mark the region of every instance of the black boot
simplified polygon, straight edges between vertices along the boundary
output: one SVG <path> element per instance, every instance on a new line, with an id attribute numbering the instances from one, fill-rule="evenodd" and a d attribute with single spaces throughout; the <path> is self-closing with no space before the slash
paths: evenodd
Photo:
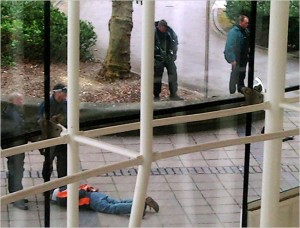
<path id="1" fill-rule="evenodd" d="M 149 205 L 150 210 L 151 208 L 154 209 L 155 212 L 159 212 L 159 206 L 157 202 L 151 197 L 147 197 L 145 201 L 145 209 L 147 205 L 148 207 Z"/>
<path id="2" fill-rule="evenodd" d="M 170 100 L 175 101 L 176 101 L 185 100 L 176 94 L 173 95 L 170 95 Z"/>
<path id="3" fill-rule="evenodd" d="M 28 206 L 25 204 L 25 200 L 23 199 L 16 201 L 13 203 L 13 206 L 22 210 L 28 210 Z"/>

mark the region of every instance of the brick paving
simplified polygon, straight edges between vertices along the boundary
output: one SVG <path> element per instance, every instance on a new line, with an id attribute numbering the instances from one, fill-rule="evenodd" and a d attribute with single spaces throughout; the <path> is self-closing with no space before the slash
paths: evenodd
<path id="1" fill-rule="evenodd" d="M 151 175 L 177 175 L 200 174 L 233 174 L 244 173 L 244 166 L 227 166 L 221 167 L 219 166 L 215 167 L 209 166 L 211 167 L 173 167 L 151 168 Z M 122 169 L 111 172 L 101 175 L 102 176 L 136 176 L 138 173 L 138 168 L 131 168 L 127 169 Z M 42 174 L 40 170 L 24 170 L 24 178 L 42 178 Z M 281 172 L 291 173 L 292 172 L 299 172 L 299 165 L 281 165 Z M 258 173 L 262 173 L 262 166 L 249 166 L 249 174 Z M 0 171 L 1 178 L 6 178 L 4 177 L 8 175 L 6 171 Z M 52 176 L 52 177 L 56 177 L 56 170 Z"/>
<path id="2" fill-rule="evenodd" d="M 142 227 L 239 227 L 240 215 L 243 189 L 243 167 L 244 145 L 239 145 L 178 156 L 153 162 L 148 189 L 148 195 L 152 196 L 160 205 L 159 214 L 149 210 L 142 222 Z M 158 152 L 216 140 L 219 140 L 242 136 L 242 126 L 230 128 L 221 128 L 217 130 L 203 132 L 181 133 L 169 135 L 154 136 L 153 143 L 154 151 Z M 111 196 L 119 198 L 132 198 L 138 170 L 136 166 L 125 169 L 118 170 L 96 177 L 90 178 L 86 181 Z M 29 197 L 29 211 L 22 211 L 11 206 L 13 205 L 1 206 L 1 227 L 43 227 L 44 221 L 43 195 L 39 194 Z M 299 136 L 295 136 L 294 139 L 283 143 L 281 170 L 281 190 L 285 190 L 299 185 Z M 263 166 L 263 142 L 251 144 L 251 156 L 249 180 L 249 189 L 248 202 L 260 198 Z M 122 156 L 88 146 L 80 145 L 80 155 L 81 167 L 83 170 L 127 159 Z M 91 211 L 80 211 L 80 227 L 128 227 L 129 216 L 108 215 Z M 41 173 L 43 158 L 38 151 L 26 152 L 24 179 L 23 183 L 25 188 L 42 182 Z M 102 136 L 101 140 L 121 146 L 128 149 L 139 150 L 139 137 L 121 135 Z M 51 203 L 51 227 L 66 227 L 66 209 Z M 291 112 L 285 112 L 284 129 L 288 130 L 295 127 L 299 127 L 299 117 L 297 113 Z M 7 170 L 6 159 L 1 159 L 1 195 L 7 194 L 7 183 L 6 174 Z M 253 134 L 259 133 L 263 122 L 254 122 L 253 127 Z M 53 171 L 52 179 L 56 178 L 56 171 Z"/>

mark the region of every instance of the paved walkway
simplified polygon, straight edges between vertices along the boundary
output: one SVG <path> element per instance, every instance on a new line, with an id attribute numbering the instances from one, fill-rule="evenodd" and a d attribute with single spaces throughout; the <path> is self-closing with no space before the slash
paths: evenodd
<path id="1" fill-rule="evenodd" d="M 239 222 L 242 198 L 244 151 L 244 146 L 240 145 L 194 153 L 162 160 L 153 163 L 148 190 L 148 194 L 158 201 L 160 205 L 160 212 L 148 211 L 142 222 L 143 227 L 239 227 Z M 243 135 L 243 126 L 234 126 L 230 128 L 224 128 L 220 125 L 220 130 L 155 136 L 153 141 L 154 151 L 161 151 L 218 140 L 227 139 Z M 44 221 L 43 195 L 39 194 L 29 197 L 29 211 L 23 211 L 15 208 L 10 205 L 1 207 L 1 227 L 43 227 Z M 87 181 L 109 195 L 118 198 L 132 198 L 134 191 L 137 173 L 137 167 L 132 167 L 127 169 L 114 171 L 101 176 L 88 179 Z M 285 190 L 299 185 L 299 135 L 292 140 L 283 143 L 282 157 L 281 190 Z M 249 194 L 249 201 L 259 198 L 261 194 L 263 151 L 263 143 L 253 143 L 251 147 L 251 152 Z M 103 214 L 90 211 L 80 211 L 80 227 L 128 227 L 129 217 Z M 81 168 L 85 170 L 90 168 L 125 160 L 126 158 L 106 151 L 82 145 L 80 151 Z M 38 151 L 26 152 L 24 188 L 43 182 L 41 172 L 43 158 Z M 100 137 L 104 141 L 127 148 L 139 151 L 139 137 L 122 135 Z M 51 227 L 66 227 L 66 208 L 61 208 L 51 203 Z M 299 125 L 299 114 L 294 112 L 285 112 L 284 129 L 292 129 Z M 1 194 L 7 194 L 6 159 L 1 159 Z M 256 121 L 253 125 L 253 133 L 259 133 L 264 123 Z M 56 171 L 52 177 L 56 179 Z"/>

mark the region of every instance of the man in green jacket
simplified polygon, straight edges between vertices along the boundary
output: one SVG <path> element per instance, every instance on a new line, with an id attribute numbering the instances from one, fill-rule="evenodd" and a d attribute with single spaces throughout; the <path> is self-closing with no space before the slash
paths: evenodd
<path id="1" fill-rule="evenodd" d="M 224 53 L 225 58 L 227 62 L 231 64 L 232 68 L 230 77 L 229 88 L 230 94 L 236 93 L 236 87 L 241 94 L 241 88 L 245 87 L 244 81 L 246 74 L 246 66 L 248 61 L 249 47 L 249 31 L 247 28 L 249 23 L 249 19 L 246 15 L 241 15 L 238 19 L 238 24 L 233 26 L 228 33 Z"/>

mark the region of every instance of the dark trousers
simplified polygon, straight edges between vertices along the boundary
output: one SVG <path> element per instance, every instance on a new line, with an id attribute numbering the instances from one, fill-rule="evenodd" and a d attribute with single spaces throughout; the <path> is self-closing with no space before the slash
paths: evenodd
<path id="1" fill-rule="evenodd" d="M 177 81 L 177 68 L 174 62 L 174 61 L 169 60 L 171 61 L 162 61 L 164 62 L 155 61 L 154 72 L 154 95 L 155 97 L 159 97 L 159 95 L 161 92 L 162 82 L 162 78 L 164 70 L 165 66 L 166 67 L 168 75 L 168 81 L 170 93 L 170 96 L 175 96 L 177 93 L 178 86 Z"/>
<path id="2" fill-rule="evenodd" d="M 95 210 L 95 211 L 104 213 L 113 214 L 130 214 L 131 212 L 132 204 L 132 200 L 116 200 L 100 192 L 92 192 L 90 196 L 90 205 L 91 209 Z"/>
<path id="3" fill-rule="evenodd" d="M 244 81 L 246 76 L 246 68 L 247 62 L 245 63 L 237 63 L 237 65 L 236 67 L 232 69 L 230 79 L 231 77 L 230 88 L 230 93 L 234 93 L 235 91 L 235 87 L 237 86 L 239 92 L 241 92 L 241 88 L 245 87 Z"/>
<path id="4" fill-rule="evenodd" d="M 47 169 L 44 161 L 42 173 L 44 179 L 51 176 L 53 169 L 53 161 L 55 158 L 56 156 L 57 160 L 57 168 L 58 178 L 62 177 L 67 176 L 67 145 L 60 145 L 50 148 L 50 166 L 48 170 Z"/>
<path id="5" fill-rule="evenodd" d="M 8 171 L 8 189 L 10 193 L 18 191 L 23 189 L 22 181 L 24 169 L 24 164 L 25 154 L 24 153 L 20 154 L 14 155 L 6 158 L 9 160 L 7 161 Z"/>

